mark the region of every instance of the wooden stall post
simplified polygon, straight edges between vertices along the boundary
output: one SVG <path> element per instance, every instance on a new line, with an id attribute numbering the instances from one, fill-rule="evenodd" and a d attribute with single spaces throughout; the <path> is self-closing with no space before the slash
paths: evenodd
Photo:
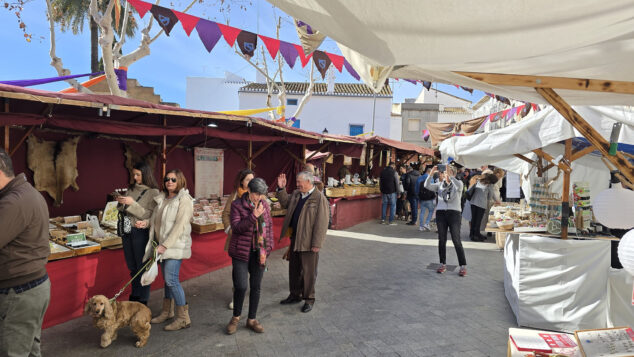
<path id="1" fill-rule="evenodd" d="M 162 165 L 162 177 L 164 178 L 166 174 L 166 168 L 167 148 L 167 140 L 166 142 L 167 134 L 163 135 L 162 148 L 162 153 L 161 157 Z M 166 128 L 167 126 L 167 119 L 165 115 L 163 117 L 163 127 Z"/>
<path id="2" fill-rule="evenodd" d="M 4 149 L 8 154 L 9 152 L 9 131 L 10 129 L 8 125 L 7 124 L 4 128 Z M 9 112 L 9 103 L 8 99 L 5 99 L 4 102 L 4 112 Z"/>
<path id="3" fill-rule="evenodd" d="M 305 166 L 307 161 L 306 156 L 306 146 L 304 143 L 302 146 L 302 154 L 301 159 L 302 157 L 302 162 L 303 166 Z"/>
<path id="4" fill-rule="evenodd" d="M 561 235 L 561 239 L 568 239 L 568 225 L 570 204 L 569 200 L 570 192 L 570 182 L 571 170 L 564 170 L 563 182 L 562 201 Z M 569 162 L 571 162 L 572 154 L 572 139 L 567 139 L 565 142 L 565 148 L 564 159 Z"/>

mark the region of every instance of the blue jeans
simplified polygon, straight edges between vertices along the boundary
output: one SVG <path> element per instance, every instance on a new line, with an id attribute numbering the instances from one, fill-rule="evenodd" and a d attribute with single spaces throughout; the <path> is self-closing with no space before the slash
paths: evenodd
<path id="1" fill-rule="evenodd" d="M 433 200 L 427 200 L 423 201 L 420 201 L 420 227 L 427 226 L 430 222 L 435 209 L 435 201 Z M 428 214 L 426 220 L 425 217 L 425 211 L 428 211 Z"/>
<path id="2" fill-rule="evenodd" d="M 182 306 L 186 305 L 186 300 L 184 292 L 179 280 L 179 273 L 182 260 L 174 259 L 164 259 L 161 265 L 164 278 L 165 282 L 164 288 L 165 292 L 165 298 L 170 299 L 175 299 L 175 306 Z"/>
<path id="3" fill-rule="evenodd" d="M 394 220 L 396 208 L 396 193 L 393 193 L 389 194 L 382 194 L 382 213 L 381 220 L 385 222 L 386 216 L 386 212 L 388 204 L 390 207 L 390 211 L 389 222 L 393 222 Z"/>
<path id="4" fill-rule="evenodd" d="M 408 195 L 407 198 L 410 204 L 411 214 L 412 214 L 412 218 L 411 222 L 415 223 L 417 221 L 418 211 L 418 202 L 419 202 L 418 198 L 414 195 Z"/>

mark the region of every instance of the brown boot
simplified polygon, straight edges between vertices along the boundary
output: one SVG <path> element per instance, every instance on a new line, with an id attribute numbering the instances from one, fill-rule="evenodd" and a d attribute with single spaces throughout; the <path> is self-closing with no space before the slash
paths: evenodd
<path id="1" fill-rule="evenodd" d="M 163 305 L 161 313 L 157 316 L 153 318 L 149 321 L 153 324 L 162 323 L 164 322 L 168 319 L 170 319 L 174 317 L 174 300 L 172 299 L 164 299 L 163 301 Z"/>
<path id="2" fill-rule="evenodd" d="M 175 315 L 175 319 L 169 324 L 164 327 L 164 331 L 172 331 L 179 330 L 184 328 L 188 328 L 191 326 L 191 322 L 188 311 L 188 304 L 183 306 L 176 306 Z"/>
<path id="3" fill-rule="evenodd" d="M 240 317 L 232 317 L 229 324 L 227 325 L 226 329 L 226 333 L 230 335 L 234 334 L 236 332 Z"/>
<path id="4" fill-rule="evenodd" d="M 248 319 L 247 322 L 246 327 L 257 333 L 263 333 L 264 330 L 262 325 L 255 319 Z"/>

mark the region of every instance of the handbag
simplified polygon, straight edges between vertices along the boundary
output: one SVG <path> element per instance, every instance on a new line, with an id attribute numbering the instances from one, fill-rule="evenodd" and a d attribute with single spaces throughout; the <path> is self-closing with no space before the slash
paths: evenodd
<path id="1" fill-rule="evenodd" d="M 119 211 L 118 213 L 117 228 L 117 235 L 121 236 L 124 234 L 128 234 L 131 232 L 132 226 L 131 220 L 123 211 Z M 142 192 L 136 200 L 138 202 L 143 196 L 146 193 L 147 189 L 142 191 Z"/>
<path id="2" fill-rule="evenodd" d="M 158 261 L 159 261 L 161 257 L 160 253 L 158 256 L 156 249 L 154 249 L 153 256 L 153 261 L 150 267 L 142 274 L 141 279 L 140 281 L 142 286 L 146 286 L 151 285 L 158 275 Z"/>
<path id="3" fill-rule="evenodd" d="M 474 184 L 466 191 L 465 195 L 466 199 L 470 201 L 473 196 L 474 192 L 475 194 L 476 185 Z"/>

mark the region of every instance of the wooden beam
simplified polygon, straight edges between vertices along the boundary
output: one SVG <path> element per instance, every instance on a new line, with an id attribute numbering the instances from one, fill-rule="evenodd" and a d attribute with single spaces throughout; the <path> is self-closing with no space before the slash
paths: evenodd
<path id="1" fill-rule="evenodd" d="M 283 150 L 289 154 L 292 158 L 298 162 L 298 163 L 303 164 L 303 160 L 298 157 L 293 153 L 286 148 L 287 147 L 282 147 Z"/>
<path id="2" fill-rule="evenodd" d="M 313 157 L 319 152 L 324 149 L 330 145 L 330 142 L 324 143 L 321 147 L 314 151 L 313 152 L 311 155 L 306 158 L 306 161 L 310 160 Z"/>
<path id="3" fill-rule="evenodd" d="M 30 126 L 26 133 L 23 136 L 19 141 L 17 145 L 13 148 L 9 154 L 9 156 L 13 156 L 14 154 L 19 148 L 27 138 L 33 131 L 35 128 L 34 124 L 33 126 Z"/>
<path id="4" fill-rule="evenodd" d="M 302 162 L 303 166 L 305 166 L 307 161 L 306 156 L 306 146 L 304 143 L 302 146 L 302 153 L 301 158 L 302 156 Z"/>
<path id="5" fill-rule="evenodd" d="M 563 182 L 562 195 L 562 207 L 561 230 L 561 239 L 568 239 L 568 222 L 569 218 L 570 198 L 570 174 L 571 170 L 566 171 L 564 170 Z M 565 142 L 565 148 L 564 159 L 570 161 L 572 157 L 572 139 L 567 139 Z"/>
<path id="6" fill-rule="evenodd" d="M 5 152 L 9 153 L 10 145 L 9 137 L 10 129 L 10 128 L 7 124 L 4 128 L 4 148 Z M 9 112 L 9 100 L 5 98 L 4 101 L 4 112 Z"/>
<path id="7" fill-rule="evenodd" d="M 256 152 L 252 155 L 252 160 L 256 159 L 256 158 L 260 155 L 267 149 L 276 142 L 271 142 L 262 147 Z"/>
<path id="8" fill-rule="evenodd" d="M 554 164 L 555 158 L 552 157 L 552 156 L 541 149 L 536 149 L 532 151 L 534 152 L 541 157 Z M 563 160 L 556 164 L 556 165 L 565 172 L 570 172 L 571 170 L 570 166 L 563 162 Z M 542 170 L 545 171 L 545 168 Z"/>
<path id="9" fill-rule="evenodd" d="M 592 145 L 580 150 L 574 151 L 571 156 L 571 162 L 576 160 L 596 150 L 597 149 L 593 146 Z"/>
<path id="10" fill-rule="evenodd" d="M 249 163 L 249 159 L 243 154 L 237 150 L 228 142 L 224 139 L 220 138 L 218 139 L 223 142 L 225 146 L 238 155 L 242 158 L 246 165 L 250 164 Z"/>
<path id="11" fill-rule="evenodd" d="M 182 136 L 177 143 L 171 146 L 169 150 L 167 151 L 166 156 L 168 155 L 175 150 L 178 146 L 182 144 L 182 142 L 189 136 Z"/>
<path id="12" fill-rule="evenodd" d="M 162 177 L 164 178 L 166 174 L 167 148 L 167 139 L 166 141 L 167 136 L 163 134 L 162 149 L 161 157 L 162 167 Z M 166 129 L 167 125 L 167 118 L 165 114 L 163 117 L 163 125 Z"/>
<path id="13" fill-rule="evenodd" d="M 592 79 L 572 78 L 544 76 L 519 75 L 509 74 L 484 73 L 470 72 L 454 72 L 454 73 L 493 85 L 500 85 L 555 89 L 578 90 L 585 91 L 634 94 L 634 82 Z"/>
<path id="14" fill-rule="evenodd" d="M 252 157 L 253 151 L 252 153 L 253 147 L 252 148 L 253 143 L 252 140 L 249 140 L 248 143 L 248 147 L 247 158 L 248 156 L 247 167 L 248 169 L 252 169 L 253 167 Z M 249 137 L 251 137 L 252 131 L 252 126 L 248 126 L 248 131 Z"/>
<path id="15" fill-rule="evenodd" d="M 613 164 L 617 167 L 620 171 L 630 182 L 634 182 L 634 167 L 625 157 L 622 153 L 618 152 L 613 156 L 609 154 L 609 143 L 590 125 L 567 103 L 553 90 L 548 88 L 536 88 L 536 91 L 543 97 L 567 120 L 596 148 Z"/>
<path id="16" fill-rule="evenodd" d="M 532 165 L 536 163 L 532 160 L 521 154 L 514 154 L 514 156 Z"/>

